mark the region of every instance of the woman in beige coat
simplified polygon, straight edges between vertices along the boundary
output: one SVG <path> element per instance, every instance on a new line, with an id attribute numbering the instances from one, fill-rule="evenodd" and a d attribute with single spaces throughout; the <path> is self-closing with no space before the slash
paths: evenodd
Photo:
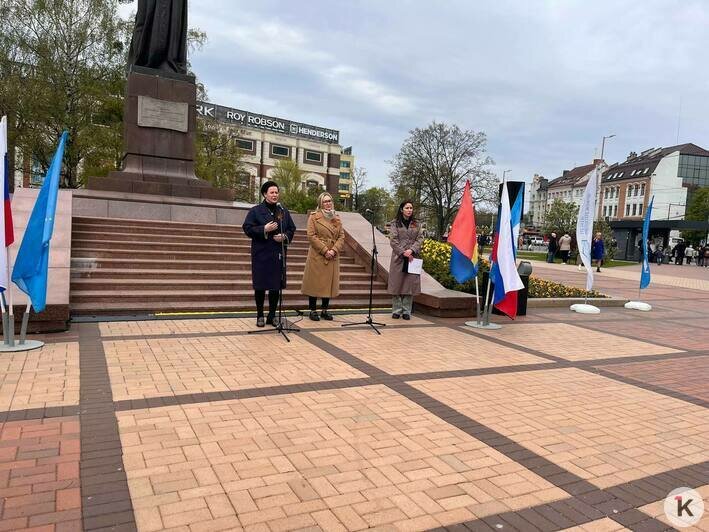
<path id="1" fill-rule="evenodd" d="M 413 216 L 413 204 L 409 199 L 400 204 L 396 218 L 391 224 L 390 237 L 390 242 L 392 249 L 388 281 L 388 292 L 393 295 L 392 308 L 392 316 L 395 320 L 401 317 L 408 321 L 412 312 L 413 297 L 421 292 L 421 284 L 420 275 L 410 274 L 404 271 L 405 262 L 409 262 L 420 255 L 423 238 L 423 232 L 419 223 Z"/>
<path id="2" fill-rule="evenodd" d="M 310 245 L 306 263 L 301 292 L 309 297 L 310 319 L 314 321 L 334 319 L 328 311 L 329 300 L 339 294 L 339 258 L 344 242 L 344 231 L 341 222 L 334 209 L 332 196 L 326 192 L 319 195 L 317 211 L 309 216 L 307 227 L 307 235 Z M 316 309 L 318 297 L 322 298 L 322 310 L 319 316 Z"/>

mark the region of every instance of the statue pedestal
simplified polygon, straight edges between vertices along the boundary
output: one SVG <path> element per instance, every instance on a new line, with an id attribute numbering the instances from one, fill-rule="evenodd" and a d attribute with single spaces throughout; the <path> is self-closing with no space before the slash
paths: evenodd
<path id="1" fill-rule="evenodd" d="M 124 110 L 124 153 L 121 171 L 111 171 L 107 177 L 90 177 L 87 182 L 87 189 L 221 200 L 229 201 L 234 197 L 231 190 L 213 188 L 210 183 L 196 177 L 194 167 L 196 128 L 196 86 L 193 77 L 133 66 L 128 74 Z"/>

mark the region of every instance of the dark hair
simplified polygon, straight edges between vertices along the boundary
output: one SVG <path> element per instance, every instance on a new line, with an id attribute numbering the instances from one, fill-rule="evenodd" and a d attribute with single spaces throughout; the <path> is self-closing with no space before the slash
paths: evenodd
<path id="1" fill-rule="evenodd" d="M 273 181 L 269 180 L 265 182 L 261 185 L 260 191 L 262 196 L 265 196 L 269 188 L 274 186 L 277 188 L 279 188 L 278 184 Z"/>
<path id="2" fill-rule="evenodd" d="M 406 204 L 414 205 L 412 200 L 406 199 L 399 205 L 395 219 L 395 224 L 399 227 L 403 226 L 404 218 L 403 213 L 403 209 Z M 415 220 L 413 213 L 409 221 L 414 222 Z"/>

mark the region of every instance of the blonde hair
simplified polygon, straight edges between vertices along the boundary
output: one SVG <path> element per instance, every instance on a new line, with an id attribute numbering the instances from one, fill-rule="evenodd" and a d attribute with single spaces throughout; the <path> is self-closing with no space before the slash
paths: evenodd
<path id="1" fill-rule="evenodd" d="M 317 210 L 320 211 L 322 210 L 322 204 L 325 198 L 325 197 L 329 197 L 333 202 L 333 205 L 332 209 L 334 212 L 334 200 L 332 196 L 329 192 L 324 192 L 319 195 L 319 196 L 317 200 Z"/>

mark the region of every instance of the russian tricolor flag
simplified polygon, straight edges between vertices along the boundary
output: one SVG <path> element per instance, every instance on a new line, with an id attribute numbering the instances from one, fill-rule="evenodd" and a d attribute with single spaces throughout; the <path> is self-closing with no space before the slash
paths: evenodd
<path id="1" fill-rule="evenodd" d="M 522 213 L 523 187 L 519 188 L 513 207 L 510 208 L 507 183 L 503 182 L 502 196 L 491 259 L 493 263 L 490 273 L 491 279 L 494 284 L 493 305 L 499 310 L 511 318 L 515 318 L 517 314 L 517 291 L 525 287 L 517 271 L 516 264 L 516 246 L 520 228 Z"/>
<path id="2" fill-rule="evenodd" d="M 7 117 L 3 116 L 0 120 L 0 179 L 2 179 L 2 188 L 4 192 L 4 200 L 2 203 L 0 217 L 3 221 L 4 228 L 0 232 L 0 292 L 5 290 L 9 287 L 8 268 L 8 248 L 14 241 L 14 232 L 11 209 L 11 204 L 9 190 L 9 181 L 10 177 L 9 172 L 8 145 L 7 122 Z"/>
<path id="3" fill-rule="evenodd" d="M 458 283 L 463 283 L 476 276 L 478 269 L 478 251 L 475 218 L 472 198 L 470 188 L 470 183 L 467 179 L 460 207 L 452 226 L 447 241 L 452 245 L 450 265 L 450 272 Z"/>

